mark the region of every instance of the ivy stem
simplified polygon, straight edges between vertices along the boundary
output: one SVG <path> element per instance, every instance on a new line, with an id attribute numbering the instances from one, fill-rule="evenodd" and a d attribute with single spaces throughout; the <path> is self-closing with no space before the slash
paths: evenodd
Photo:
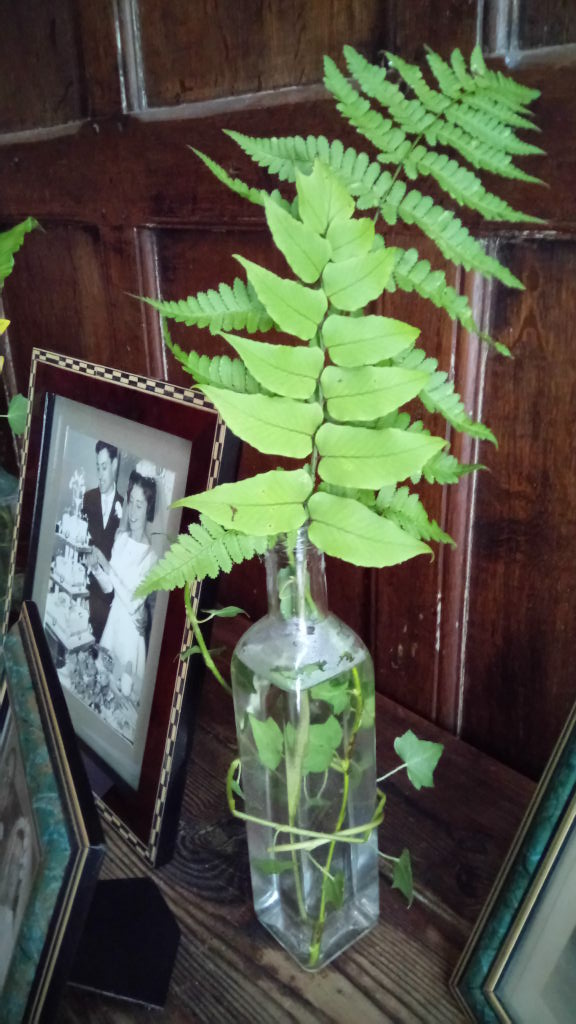
<path id="1" fill-rule="evenodd" d="M 350 779 L 350 763 L 357 735 L 361 722 L 364 706 L 361 684 L 357 668 L 352 668 L 353 688 L 356 704 L 353 724 L 342 765 L 343 775 L 343 784 L 341 804 L 334 832 L 338 833 L 341 829 L 346 817 L 348 803 Z M 330 844 L 325 864 L 323 870 L 323 876 L 318 917 L 313 930 L 310 947 L 309 966 L 314 967 L 318 962 L 325 923 L 328 886 L 331 879 L 330 870 L 336 847 L 336 841 L 334 838 Z"/>
<path id="2" fill-rule="evenodd" d="M 191 595 L 190 584 L 186 583 L 184 590 L 184 597 L 187 616 L 190 625 L 204 661 L 207 667 L 217 681 L 228 694 L 232 695 L 232 689 L 230 685 L 222 676 L 214 662 L 205 642 L 196 616 L 193 609 Z"/>

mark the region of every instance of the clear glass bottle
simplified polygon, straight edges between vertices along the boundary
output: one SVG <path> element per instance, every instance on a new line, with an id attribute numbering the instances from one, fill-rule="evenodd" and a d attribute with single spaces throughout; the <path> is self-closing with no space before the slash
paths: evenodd
<path id="1" fill-rule="evenodd" d="M 374 671 L 370 654 L 356 633 L 327 611 L 324 556 L 311 544 L 304 529 L 282 538 L 266 557 L 269 612 L 243 635 L 233 654 L 232 678 L 245 813 L 258 821 L 248 821 L 247 827 L 254 903 L 257 917 L 302 967 L 315 971 L 326 964 L 377 923 L 379 909 L 377 834 L 361 827 L 372 822 L 376 800 Z M 354 842 L 323 838 L 355 828 Z"/>

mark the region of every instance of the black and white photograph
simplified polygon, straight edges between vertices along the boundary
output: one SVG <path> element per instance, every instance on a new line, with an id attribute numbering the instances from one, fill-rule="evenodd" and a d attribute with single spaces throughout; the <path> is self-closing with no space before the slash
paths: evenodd
<path id="1" fill-rule="evenodd" d="M 0 996 L 3 989 L 17 943 L 26 907 L 28 903 L 40 862 L 40 848 L 33 811 L 29 800 L 24 768 L 9 702 L 5 696 L 0 713 L 0 834 Z"/>
<path id="2" fill-rule="evenodd" d="M 50 486 L 45 493 L 39 539 L 39 559 L 33 595 L 38 604 L 52 655 L 76 731 L 123 780 L 136 789 L 138 785 L 166 611 L 166 594 L 153 594 L 145 600 L 135 596 L 138 586 L 169 545 L 169 537 L 178 531 L 181 512 L 168 509 L 172 501 L 183 495 L 191 444 L 175 437 L 168 447 L 161 432 L 108 413 L 97 414 L 68 399 L 56 398 L 48 475 Z"/>

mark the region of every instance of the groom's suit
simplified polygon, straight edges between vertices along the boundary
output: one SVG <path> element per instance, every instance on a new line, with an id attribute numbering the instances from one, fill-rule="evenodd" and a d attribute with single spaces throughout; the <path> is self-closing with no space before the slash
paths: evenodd
<path id="1" fill-rule="evenodd" d="M 85 492 L 83 503 L 83 511 L 87 518 L 91 544 L 100 549 L 106 558 L 110 559 L 116 532 L 119 526 L 120 520 L 115 511 L 118 502 L 122 507 L 124 498 L 115 490 L 111 511 L 105 526 L 102 517 L 101 493 L 98 487 Z M 104 592 L 92 574 L 90 574 L 88 586 L 89 594 L 89 616 L 96 643 L 99 643 L 104 629 L 114 595 L 113 591 L 108 594 Z"/>

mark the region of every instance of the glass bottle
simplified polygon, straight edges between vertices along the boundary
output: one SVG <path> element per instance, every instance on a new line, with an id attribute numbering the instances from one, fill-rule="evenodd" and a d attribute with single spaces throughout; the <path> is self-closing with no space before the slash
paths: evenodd
<path id="1" fill-rule="evenodd" d="M 376 924 L 379 908 L 377 834 L 370 826 L 375 811 L 376 791 L 374 674 L 371 656 L 359 636 L 327 610 L 324 559 L 302 530 L 282 537 L 266 556 L 269 613 L 245 632 L 232 655 L 232 680 L 241 769 L 240 785 L 246 816 L 255 912 L 262 923 L 303 968 L 314 970 L 321 968 Z M 353 843 L 330 837 L 348 831 Z"/>

